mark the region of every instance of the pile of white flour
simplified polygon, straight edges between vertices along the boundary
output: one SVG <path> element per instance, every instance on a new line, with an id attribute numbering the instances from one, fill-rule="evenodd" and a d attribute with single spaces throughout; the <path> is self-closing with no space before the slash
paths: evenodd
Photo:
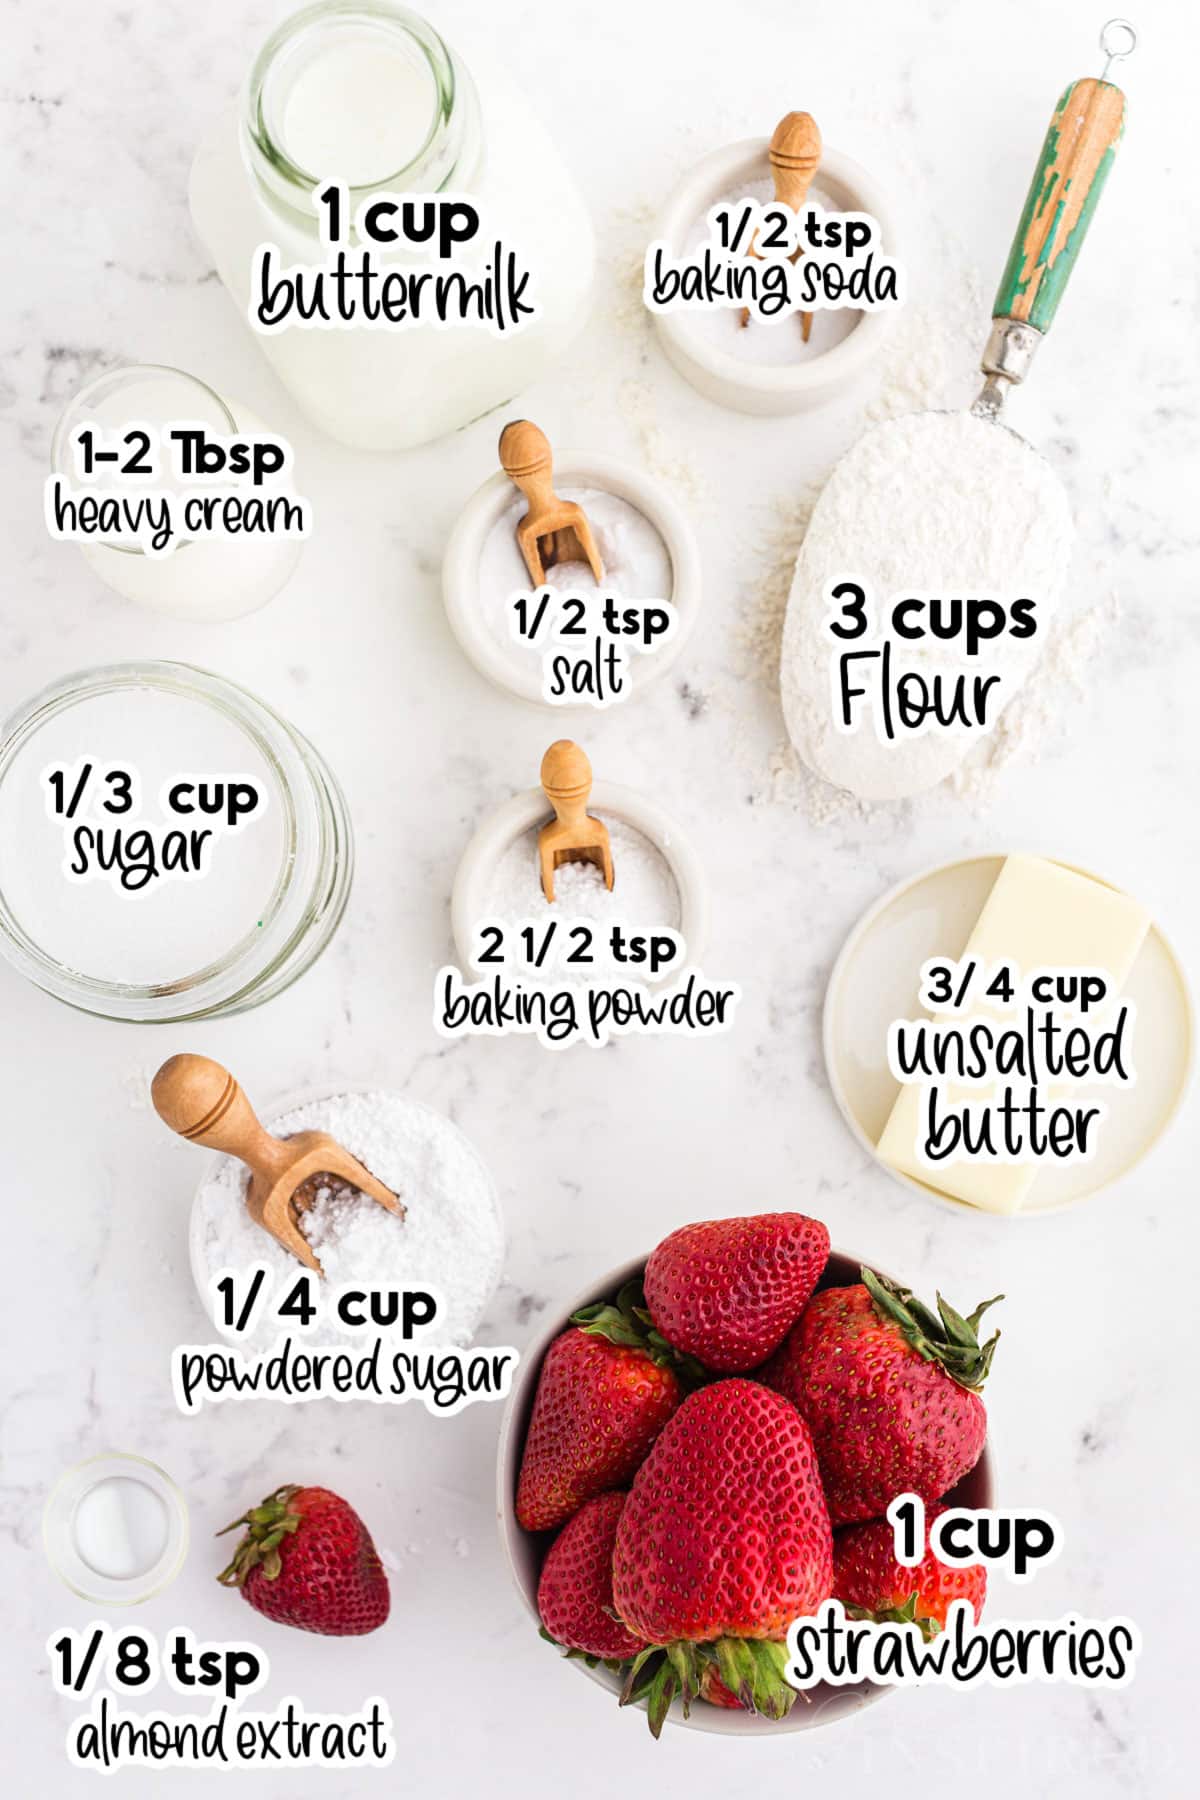
<path id="1" fill-rule="evenodd" d="M 869 714 L 849 735 L 835 729 L 830 669 L 835 645 L 825 629 L 831 584 L 846 576 L 867 585 L 877 623 L 887 602 L 904 594 L 1036 599 L 1039 630 L 1032 640 L 995 639 L 981 656 L 970 660 L 961 644 L 928 639 L 903 645 L 903 666 L 925 675 L 1000 674 L 1005 704 L 1016 694 L 1045 645 L 1068 567 L 1072 537 L 1070 510 L 1061 483 L 1040 456 L 1012 431 L 966 412 L 913 414 L 889 421 L 868 431 L 837 465 L 817 501 L 798 560 L 788 604 L 781 664 L 781 691 L 789 735 L 803 762 L 827 781 L 869 802 L 901 799 L 923 792 L 953 773 L 980 741 L 980 735 L 933 730 L 885 744 L 876 734 Z"/>
<path id="2" fill-rule="evenodd" d="M 470 1344 L 501 1273 L 504 1249 L 502 1222 L 491 1176 L 468 1141 L 450 1121 L 427 1106 L 390 1092 L 348 1093 L 312 1102 L 269 1122 L 268 1129 L 282 1138 L 306 1129 L 328 1132 L 399 1197 L 407 1210 L 402 1219 L 373 1200 L 340 1186 L 322 1190 L 300 1222 L 330 1284 L 433 1289 L 443 1304 L 429 1333 L 438 1344 Z M 192 1222 L 209 1275 L 263 1261 L 272 1269 L 278 1299 L 303 1266 L 252 1220 L 245 1203 L 248 1175 L 240 1161 L 224 1156 L 196 1197 Z M 254 1349 L 269 1345 L 285 1326 L 270 1318 L 245 1342 Z M 318 1327 L 307 1341 L 329 1341 L 329 1334 Z"/>

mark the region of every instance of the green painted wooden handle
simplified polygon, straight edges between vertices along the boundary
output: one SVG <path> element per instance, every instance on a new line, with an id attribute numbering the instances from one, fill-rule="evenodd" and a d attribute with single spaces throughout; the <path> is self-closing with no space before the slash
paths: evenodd
<path id="1" fill-rule="evenodd" d="M 992 317 L 1018 319 L 1043 332 L 1049 329 L 1079 252 L 1123 132 L 1125 101 L 1123 93 L 1110 83 L 1087 77 L 1070 85 L 1057 102 L 995 300 Z"/>

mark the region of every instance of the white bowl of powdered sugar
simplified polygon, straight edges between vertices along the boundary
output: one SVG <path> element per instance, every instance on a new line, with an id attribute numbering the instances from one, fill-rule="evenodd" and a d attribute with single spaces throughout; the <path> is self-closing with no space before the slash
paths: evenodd
<path id="1" fill-rule="evenodd" d="M 434 1329 L 440 1344 L 470 1344 L 499 1280 L 504 1260 L 504 1228 L 497 1195 L 489 1170 L 463 1133 L 437 1110 L 394 1092 L 366 1089 L 313 1098 L 266 1116 L 267 1129 L 282 1138 L 306 1129 L 328 1132 L 401 1199 L 406 1210 L 402 1218 L 338 1183 L 319 1189 L 311 1207 L 300 1215 L 301 1226 L 331 1286 L 402 1287 L 432 1291 L 440 1305 Z M 220 1272 L 266 1262 L 278 1293 L 302 1268 L 252 1217 L 245 1204 L 248 1176 L 244 1165 L 232 1157 L 218 1155 L 207 1168 L 192 1205 L 189 1246 L 193 1276 L 206 1310 L 211 1313 L 210 1286 Z M 261 1318 L 250 1345 L 258 1349 L 274 1340 L 282 1327 L 268 1309 Z"/>

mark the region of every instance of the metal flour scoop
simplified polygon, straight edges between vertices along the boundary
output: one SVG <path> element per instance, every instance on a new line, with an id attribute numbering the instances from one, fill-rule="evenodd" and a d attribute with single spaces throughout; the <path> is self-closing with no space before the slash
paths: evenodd
<path id="1" fill-rule="evenodd" d="M 982 358 L 984 386 L 970 411 L 921 413 L 887 421 L 866 433 L 836 465 L 818 500 L 796 565 L 784 632 L 780 686 L 789 733 L 800 758 L 822 778 L 871 802 L 906 798 L 936 785 L 961 765 L 1028 674 L 1041 651 L 1067 570 L 1073 530 L 1067 498 L 1059 478 L 1036 450 L 1003 423 L 1005 396 L 1024 379 L 1063 295 L 1123 131 L 1125 96 L 1102 76 L 1072 82 L 1055 109 L 994 303 L 992 326 Z M 884 650 L 876 627 L 898 598 L 932 599 L 1035 600 L 1036 630 L 1023 636 L 1001 632 L 969 655 L 965 643 L 926 633 Z M 1134 33 L 1123 21 L 1109 21 L 1100 37 L 1109 64 L 1133 51 Z M 915 606 L 908 617 L 918 625 L 929 622 Z M 998 679 L 980 695 L 978 683 L 992 674 Z M 855 587 L 866 591 L 866 605 L 855 604 Z M 950 730 L 928 723 L 949 719 Z"/>

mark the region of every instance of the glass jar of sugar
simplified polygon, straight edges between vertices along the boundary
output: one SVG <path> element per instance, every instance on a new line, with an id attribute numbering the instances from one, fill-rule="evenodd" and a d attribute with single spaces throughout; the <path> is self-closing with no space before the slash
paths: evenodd
<path id="1" fill-rule="evenodd" d="M 79 543 L 85 559 L 105 584 L 129 599 L 161 612 L 193 620 L 230 620 L 256 611 L 272 599 L 292 575 L 301 551 L 301 540 L 293 535 L 212 532 L 180 541 L 168 555 L 149 555 L 137 543 L 98 536 Z M 203 427 L 210 435 L 257 434 L 264 429 L 262 422 L 240 403 L 235 407 L 194 376 L 164 365 L 129 365 L 110 370 L 84 385 L 74 396 L 56 426 L 51 453 L 52 472 L 69 489 L 80 492 L 76 435 L 88 428 L 111 444 L 134 424 L 159 434 L 174 423 Z M 172 483 L 161 438 L 155 462 L 161 472 L 151 481 L 139 482 L 131 494 L 151 499 Z"/>
<path id="2" fill-rule="evenodd" d="M 277 245 L 285 265 L 325 261 L 313 193 L 318 184 L 339 181 L 348 187 L 352 212 L 374 193 L 469 196 L 481 213 L 480 243 L 498 241 L 530 271 L 529 294 L 540 316 L 500 335 L 482 325 L 299 329 L 291 323 L 259 340 L 279 376 L 317 427 L 352 447 L 397 450 L 433 440 L 491 410 L 532 383 L 584 324 L 593 276 L 594 239 L 587 211 L 551 140 L 531 114 L 527 98 L 501 70 L 475 62 L 480 82 L 424 19 L 389 0 L 331 1 L 297 12 L 272 33 L 251 69 L 238 114 L 232 109 L 200 148 L 190 178 L 193 221 L 244 317 L 250 302 L 253 253 L 264 241 Z"/>
<path id="3" fill-rule="evenodd" d="M 353 839 L 344 800 L 326 764 L 305 738 L 261 701 L 217 675 L 179 663 L 151 662 L 86 670 L 58 682 L 22 707 L 0 732 L 0 953 L 37 986 L 80 1009 L 115 1019 L 161 1023 L 244 1011 L 279 993 L 309 967 L 331 939 L 345 908 L 352 879 Z"/>

